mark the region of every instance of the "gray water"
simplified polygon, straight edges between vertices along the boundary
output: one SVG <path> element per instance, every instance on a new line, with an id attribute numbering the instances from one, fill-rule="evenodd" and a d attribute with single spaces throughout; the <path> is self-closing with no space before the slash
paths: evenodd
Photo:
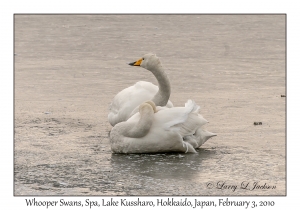
<path id="1" fill-rule="evenodd" d="M 280 96 L 286 94 L 285 84 L 285 15 L 15 15 L 15 106 L 14 195 L 286 195 L 286 163 L 285 118 L 286 98 Z M 123 89 L 141 80 L 157 83 L 153 75 L 144 69 L 131 67 L 126 64 L 135 61 L 148 52 L 154 52 L 160 57 L 170 79 L 172 88 L 170 100 L 177 106 L 183 106 L 188 99 L 193 99 L 201 106 L 201 114 L 210 122 L 205 127 L 210 131 L 219 134 L 207 142 L 194 154 L 175 153 L 167 154 L 138 154 L 124 155 L 111 153 L 108 135 L 111 127 L 107 120 L 108 107 L 114 96 Z M 270 189 L 253 188 L 256 184 L 270 186 Z M 241 189 L 242 183 L 249 183 L 249 189 Z M 254 122 L 262 122 L 262 125 L 254 125 Z M 234 191 L 232 186 L 239 186 Z"/>

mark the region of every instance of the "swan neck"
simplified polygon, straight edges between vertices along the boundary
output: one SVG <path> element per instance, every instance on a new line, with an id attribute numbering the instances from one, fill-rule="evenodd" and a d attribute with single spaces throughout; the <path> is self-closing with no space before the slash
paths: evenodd
<path id="1" fill-rule="evenodd" d="M 155 96 L 153 97 L 152 101 L 158 106 L 164 106 L 167 104 L 170 97 L 171 91 L 170 81 L 169 81 L 168 77 L 163 68 L 160 64 L 159 66 L 152 70 L 152 72 L 156 78 L 158 82 L 159 89 Z"/>
<path id="2" fill-rule="evenodd" d="M 154 113 L 152 107 L 150 109 L 150 104 L 149 107 L 144 109 L 141 111 L 140 112 L 140 118 L 138 122 L 134 123 L 128 123 L 125 129 L 125 126 L 124 128 L 124 136 L 132 138 L 140 138 L 145 136 L 149 131 L 152 125 L 154 117 Z M 126 121 L 125 124 L 127 123 Z"/>

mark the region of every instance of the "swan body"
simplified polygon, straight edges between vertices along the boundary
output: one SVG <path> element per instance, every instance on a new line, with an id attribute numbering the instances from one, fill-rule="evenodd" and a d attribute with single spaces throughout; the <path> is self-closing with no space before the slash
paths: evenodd
<path id="1" fill-rule="evenodd" d="M 207 122 L 202 116 L 198 115 L 199 106 L 193 101 L 189 100 L 184 107 L 163 108 L 157 109 L 155 105 L 152 101 L 143 103 L 139 107 L 139 112 L 135 114 L 125 122 L 119 123 L 113 127 L 110 134 L 111 148 L 114 153 L 146 153 L 169 152 L 183 152 L 196 153 L 195 149 L 190 143 L 183 140 L 185 135 L 193 135 L 199 128 L 201 126 Z"/>
<path id="2" fill-rule="evenodd" d="M 127 88 L 118 93 L 114 98 L 110 106 L 109 110 L 108 121 L 114 127 L 117 123 L 125 121 L 138 112 L 139 105 L 146 101 L 152 100 L 157 106 L 162 106 L 173 107 L 173 103 L 169 100 L 171 89 L 169 80 L 163 68 L 159 59 L 156 55 L 150 53 L 143 56 L 144 57 L 135 62 L 129 63 L 129 65 L 135 66 L 139 66 L 151 71 L 156 78 L 158 82 L 158 86 L 155 85 L 149 82 L 142 81 L 138 82 L 134 85 Z"/>

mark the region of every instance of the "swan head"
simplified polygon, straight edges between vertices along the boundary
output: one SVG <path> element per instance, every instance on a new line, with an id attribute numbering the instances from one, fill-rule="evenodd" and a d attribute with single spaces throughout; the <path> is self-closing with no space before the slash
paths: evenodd
<path id="1" fill-rule="evenodd" d="M 148 102 L 143 102 L 145 103 L 141 104 L 139 108 L 139 112 L 141 112 L 145 109 L 150 109 L 148 110 L 152 109 L 150 110 L 155 113 L 157 112 L 155 103 L 151 101 L 146 101 Z"/>
<path id="2" fill-rule="evenodd" d="M 141 58 L 138 60 L 134 62 L 129 63 L 129 65 L 134 66 L 140 66 L 146 69 L 151 71 L 157 69 L 158 66 L 161 66 L 161 63 L 159 59 L 156 55 L 152 53 L 147 53 L 149 54 L 146 54 Z"/>
<path id="3" fill-rule="evenodd" d="M 152 108 L 155 114 L 157 112 L 155 103 L 152 101 L 146 101 L 148 102 L 144 102 L 152 106 Z"/>

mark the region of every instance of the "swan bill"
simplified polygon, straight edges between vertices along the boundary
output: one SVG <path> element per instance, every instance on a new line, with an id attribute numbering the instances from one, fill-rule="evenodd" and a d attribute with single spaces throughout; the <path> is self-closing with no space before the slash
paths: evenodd
<path id="1" fill-rule="evenodd" d="M 141 63 L 143 59 L 142 58 L 137 61 L 129 63 L 128 65 L 135 66 L 140 66 Z"/>

